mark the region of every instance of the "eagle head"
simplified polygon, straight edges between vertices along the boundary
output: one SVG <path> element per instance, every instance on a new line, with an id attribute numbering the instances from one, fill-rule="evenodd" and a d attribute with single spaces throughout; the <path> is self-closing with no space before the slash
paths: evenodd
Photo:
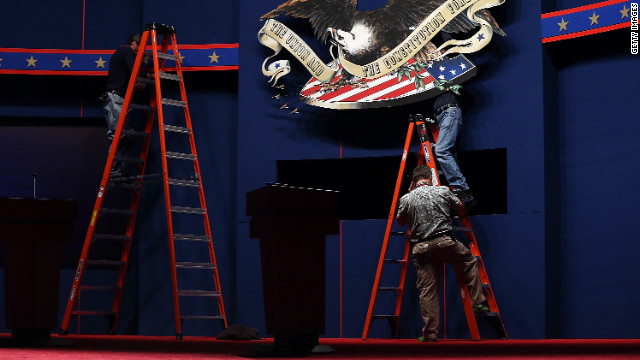
<path id="1" fill-rule="evenodd" d="M 341 46 L 345 53 L 352 56 L 357 56 L 375 49 L 375 34 L 374 30 L 362 23 L 356 23 L 349 32 L 340 29 L 332 28 L 327 29 L 331 36 L 331 41 L 336 44 Z"/>

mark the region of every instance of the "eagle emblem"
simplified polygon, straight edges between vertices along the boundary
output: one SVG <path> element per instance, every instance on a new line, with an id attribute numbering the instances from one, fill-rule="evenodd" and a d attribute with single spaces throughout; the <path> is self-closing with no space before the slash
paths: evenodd
<path id="1" fill-rule="evenodd" d="M 266 23 L 258 34 L 259 42 L 275 51 L 273 55 L 267 58 L 263 64 L 263 72 L 273 84 L 290 71 L 287 61 L 278 61 L 267 64 L 281 49 L 286 49 L 298 59 L 314 77 L 301 90 L 301 99 L 308 104 L 329 108 L 346 109 L 391 106 L 417 101 L 436 95 L 447 87 L 457 85 L 475 74 L 475 67 L 462 54 L 478 51 L 489 43 L 494 33 L 504 36 L 504 32 L 487 9 L 501 4 L 506 0 L 390 0 L 381 8 L 364 11 L 357 10 L 357 0 L 289 0 L 259 18 Z M 334 60 L 326 65 L 290 28 L 275 19 L 284 16 L 308 19 L 318 40 L 331 46 L 329 50 Z M 451 39 L 438 46 L 431 39 L 440 32 L 467 38 L 461 40 Z"/>

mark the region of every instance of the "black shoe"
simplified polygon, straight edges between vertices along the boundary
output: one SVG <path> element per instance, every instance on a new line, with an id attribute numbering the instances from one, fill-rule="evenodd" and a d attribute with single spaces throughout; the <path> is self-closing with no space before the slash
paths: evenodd
<path id="1" fill-rule="evenodd" d="M 464 204 L 467 211 L 467 212 L 473 207 L 477 204 L 477 200 L 473 197 L 472 193 L 468 190 L 454 189 L 453 192 L 463 203 Z"/>

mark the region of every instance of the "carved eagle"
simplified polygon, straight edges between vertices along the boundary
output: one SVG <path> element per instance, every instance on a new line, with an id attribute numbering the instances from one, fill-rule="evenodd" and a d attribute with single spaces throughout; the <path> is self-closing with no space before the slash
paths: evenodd
<path id="1" fill-rule="evenodd" d="M 363 11 L 357 10 L 357 0 L 290 0 L 283 3 L 273 10 L 261 16 L 261 20 L 271 19 L 283 15 L 299 18 L 308 18 L 314 30 L 315 36 L 325 44 L 328 38 L 342 47 L 346 59 L 357 64 L 364 64 L 374 61 L 394 48 L 420 24 L 430 14 L 447 0 L 389 0 L 386 5 L 378 9 Z M 468 18 L 465 13 L 459 15 L 445 26 L 442 31 L 449 33 L 467 32 L 479 26 Z M 482 9 L 475 14 L 489 23 L 497 34 L 506 35 L 487 9 Z M 425 48 L 415 56 L 419 61 L 426 62 L 433 57 L 428 54 L 434 47 Z"/>

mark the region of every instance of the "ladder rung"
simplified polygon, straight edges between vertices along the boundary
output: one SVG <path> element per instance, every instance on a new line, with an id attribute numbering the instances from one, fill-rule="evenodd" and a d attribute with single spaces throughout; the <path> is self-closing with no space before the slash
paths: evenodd
<path id="1" fill-rule="evenodd" d="M 137 190 L 139 186 L 137 183 L 133 182 L 128 182 L 129 178 L 110 178 L 109 181 L 112 185 L 118 188 Z"/>
<path id="2" fill-rule="evenodd" d="M 183 107 L 187 107 L 187 103 L 183 101 L 179 100 L 170 99 L 164 98 L 161 99 L 162 104 L 170 105 L 175 106 Z"/>
<path id="3" fill-rule="evenodd" d="M 158 75 L 161 78 L 165 79 L 179 81 L 183 79 L 179 76 L 180 75 L 165 72 L 159 72 Z"/>
<path id="4" fill-rule="evenodd" d="M 114 156 L 115 160 L 119 160 L 124 162 L 137 163 L 143 163 L 144 161 L 144 159 L 134 157 L 118 156 Z"/>
<path id="5" fill-rule="evenodd" d="M 132 210 L 128 209 L 119 209 L 105 208 L 101 208 L 100 210 L 100 214 L 109 213 L 109 214 L 113 214 L 132 215 L 136 213 Z"/>
<path id="6" fill-rule="evenodd" d="M 97 233 L 99 234 L 94 233 L 92 239 L 97 240 L 111 240 L 128 241 L 131 239 L 130 236 L 124 235 L 102 234 Z"/>
<path id="7" fill-rule="evenodd" d="M 128 130 L 124 130 L 122 132 L 124 135 L 131 136 L 149 137 L 149 134 L 145 132 L 140 131 Z"/>
<path id="8" fill-rule="evenodd" d="M 99 290 L 114 291 L 118 289 L 118 287 L 116 286 L 111 286 L 103 285 L 105 286 L 99 285 L 82 285 L 77 288 L 81 291 L 86 290 Z"/>
<path id="9" fill-rule="evenodd" d="M 390 318 L 392 319 L 397 317 L 397 316 L 392 314 L 390 315 L 372 315 L 371 317 L 375 319 L 379 319 L 384 318 L 388 319 Z"/>
<path id="10" fill-rule="evenodd" d="M 219 297 L 221 292 L 217 291 L 199 290 L 178 290 L 177 292 L 179 296 L 198 296 L 215 297 Z"/>
<path id="11" fill-rule="evenodd" d="M 195 187 L 199 187 L 201 184 L 197 181 L 190 180 L 186 180 L 174 179 L 170 178 L 166 181 L 171 185 L 184 186 Z"/>
<path id="12" fill-rule="evenodd" d="M 135 104 L 131 103 L 129 106 L 129 109 L 145 110 L 149 110 L 150 111 L 154 110 L 154 107 L 148 106 L 149 105 Z"/>
<path id="13" fill-rule="evenodd" d="M 175 55 L 167 53 L 157 52 L 158 57 L 164 59 L 172 60 L 175 61 L 178 59 Z"/>
<path id="14" fill-rule="evenodd" d="M 199 269 L 213 269 L 215 268 L 213 264 L 211 263 L 206 263 L 186 262 L 176 262 L 176 268 L 180 268 Z"/>
<path id="15" fill-rule="evenodd" d="M 141 83 L 154 84 L 156 80 L 148 78 L 144 77 L 137 77 L 136 81 L 139 83 Z"/>
<path id="16" fill-rule="evenodd" d="M 472 230 L 472 229 L 465 227 L 453 227 L 454 232 L 455 231 L 466 232 L 471 232 Z"/>
<path id="17" fill-rule="evenodd" d="M 391 263 L 402 264 L 406 262 L 405 260 L 401 259 L 384 259 L 385 263 Z"/>
<path id="18" fill-rule="evenodd" d="M 174 240 L 198 241 L 210 241 L 209 237 L 205 235 L 199 235 L 179 234 L 174 234 Z"/>
<path id="19" fill-rule="evenodd" d="M 392 232 L 389 234 L 394 235 L 398 235 L 405 236 L 408 234 L 405 232 L 395 231 L 397 232 Z"/>
<path id="20" fill-rule="evenodd" d="M 82 310 L 78 310 L 70 312 L 75 315 L 99 315 L 114 316 L 115 314 L 115 312 L 111 311 L 100 311 Z"/>
<path id="21" fill-rule="evenodd" d="M 498 317 L 501 315 L 497 312 L 477 312 L 479 313 L 473 313 L 477 316 L 490 317 Z"/>
<path id="22" fill-rule="evenodd" d="M 191 129 L 190 128 L 174 126 L 170 125 L 164 125 L 164 129 L 165 131 L 169 131 L 181 133 L 187 133 L 187 134 L 191 133 Z"/>
<path id="23" fill-rule="evenodd" d="M 399 291 L 402 289 L 399 287 L 379 287 L 378 290 L 383 291 Z"/>
<path id="24" fill-rule="evenodd" d="M 196 156 L 192 154 L 183 153 L 171 152 L 166 152 L 165 156 L 169 158 L 180 159 L 191 160 L 195 160 L 196 158 Z"/>
<path id="25" fill-rule="evenodd" d="M 200 208 L 185 207 L 177 206 L 173 206 L 169 209 L 173 212 L 184 213 L 201 214 L 205 214 L 206 212 L 204 209 Z"/>
<path id="26" fill-rule="evenodd" d="M 219 315 L 189 315 L 185 316 L 180 316 L 181 321 L 182 320 L 199 319 L 203 319 L 220 320 L 224 319 L 224 317 Z"/>
<path id="27" fill-rule="evenodd" d="M 87 260 L 85 265 L 97 265 L 116 266 L 121 266 L 125 264 L 126 263 L 122 261 L 108 260 Z"/>

